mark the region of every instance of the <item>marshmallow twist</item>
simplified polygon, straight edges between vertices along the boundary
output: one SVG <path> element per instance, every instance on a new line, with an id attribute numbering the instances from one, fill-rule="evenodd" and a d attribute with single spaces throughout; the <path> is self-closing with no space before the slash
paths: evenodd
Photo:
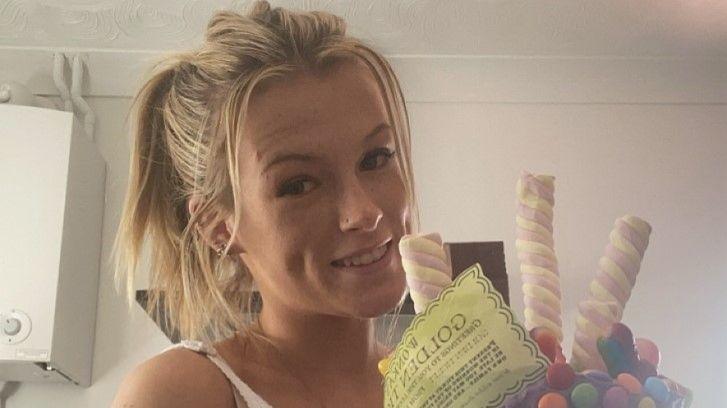
<path id="1" fill-rule="evenodd" d="M 402 260 L 402 264 L 406 274 L 406 279 L 414 305 L 415 312 L 418 313 L 425 309 L 429 302 L 436 298 L 443 289 L 452 283 L 452 273 L 450 264 L 442 245 L 442 239 L 437 232 L 424 235 L 406 235 L 399 241 L 399 248 Z"/>
<path id="2" fill-rule="evenodd" d="M 529 330 L 538 327 L 544 327 L 552 331 L 560 343 L 562 339 L 561 298 L 558 264 L 554 249 L 553 231 L 554 177 L 547 175 L 533 175 L 523 170 L 517 184 L 517 211 L 516 218 L 517 228 L 516 247 L 520 263 L 521 275 L 523 283 L 525 327 Z"/>
<path id="3" fill-rule="evenodd" d="M 442 245 L 442 238 L 437 232 L 424 235 L 418 235 L 412 234 L 403 236 L 399 242 L 399 249 L 410 295 L 413 301 L 415 312 L 420 314 L 431 301 L 437 298 L 442 290 L 451 284 L 452 280 L 451 266 Z M 384 377 L 388 370 L 393 353 L 378 362 L 378 370 Z"/>
<path id="4" fill-rule="evenodd" d="M 626 215 L 616 220 L 613 229 L 610 234 L 610 242 L 606 247 L 603 255 L 599 261 L 599 268 L 594 279 L 589 286 L 589 298 L 596 300 L 619 303 L 620 308 L 618 316 L 619 321 L 635 284 L 645 250 L 648 246 L 651 227 L 647 222 L 636 216 Z"/>
<path id="5" fill-rule="evenodd" d="M 594 279 L 590 284 L 586 304 L 590 306 L 580 308 L 576 323 L 576 328 L 572 359 L 578 365 L 585 369 L 603 369 L 598 352 L 593 346 L 599 337 L 607 335 L 610 325 L 621 321 L 625 307 L 635 284 L 645 250 L 648 246 L 651 227 L 647 222 L 636 216 L 626 215 L 616 220 L 610 235 L 610 241 L 599 261 L 599 268 Z M 608 306 L 609 312 L 604 312 L 605 306 L 598 306 L 599 314 L 594 311 L 597 303 Z"/>

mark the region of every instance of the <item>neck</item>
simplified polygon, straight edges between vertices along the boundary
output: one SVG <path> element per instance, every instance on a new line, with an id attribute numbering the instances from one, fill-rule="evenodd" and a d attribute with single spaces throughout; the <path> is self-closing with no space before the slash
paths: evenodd
<path id="1" fill-rule="evenodd" d="M 355 318 L 315 314 L 307 314 L 266 303 L 259 317 L 259 329 L 273 343 L 284 359 L 283 363 L 292 365 L 301 372 L 315 372 L 322 374 L 356 376 L 371 375 L 372 370 L 388 350 L 375 340 L 374 321 L 370 318 Z"/>

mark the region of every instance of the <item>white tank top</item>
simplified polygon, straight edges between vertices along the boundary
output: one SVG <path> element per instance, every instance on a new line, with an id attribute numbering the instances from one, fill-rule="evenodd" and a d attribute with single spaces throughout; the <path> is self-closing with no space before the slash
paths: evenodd
<path id="1" fill-rule="evenodd" d="M 224 374 L 233 387 L 234 395 L 237 408 L 272 408 L 272 406 L 256 393 L 246 384 L 240 378 L 236 376 L 231 368 L 217 352 L 213 347 L 200 341 L 190 340 L 181 340 L 181 343 L 173 344 L 163 350 L 162 352 L 172 349 L 182 347 L 189 349 L 207 356 Z"/>

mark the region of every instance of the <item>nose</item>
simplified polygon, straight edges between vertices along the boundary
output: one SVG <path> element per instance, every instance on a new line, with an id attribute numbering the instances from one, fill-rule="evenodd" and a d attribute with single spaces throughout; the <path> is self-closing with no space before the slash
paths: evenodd
<path id="1" fill-rule="evenodd" d="M 340 215 L 340 227 L 342 231 L 356 230 L 371 231 L 375 230 L 383 215 L 382 209 L 377 205 L 372 193 L 366 190 L 358 180 L 350 183 L 348 188 L 342 193 L 342 201 Z"/>

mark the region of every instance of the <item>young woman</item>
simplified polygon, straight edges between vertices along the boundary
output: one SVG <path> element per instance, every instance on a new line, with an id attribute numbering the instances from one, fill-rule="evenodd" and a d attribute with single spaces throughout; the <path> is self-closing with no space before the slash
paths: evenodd
<path id="1" fill-rule="evenodd" d="M 127 196 L 114 249 L 118 280 L 124 279 L 133 298 L 133 279 L 144 241 L 149 244 L 151 309 L 161 311 L 185 341 L 138 365 L 123 381 L 113 403 L 115 407 L 380 407 L 383 403 L 382 379 L 376 364 L 391 351 L 374 333 L 374 318 L 400 307 L 407 288 L 397 244 L 403 235 L 418 231 L 418 216 L 412 172 L 408 118 L 398 81 L 387 61 L 372 48 L 346 34 L 345 21 L 325 12 L 293 12 L 258 0 L 246 16 L 227 11 L 217 13 L 209 23 L 203 45 L 199 49 L 166 57 L 141 89 L 134 102 L 132 128 L 134 141 Z M 260 295 L 263 304 L 259 316 L 250 314 L 253 285 Z"/>

